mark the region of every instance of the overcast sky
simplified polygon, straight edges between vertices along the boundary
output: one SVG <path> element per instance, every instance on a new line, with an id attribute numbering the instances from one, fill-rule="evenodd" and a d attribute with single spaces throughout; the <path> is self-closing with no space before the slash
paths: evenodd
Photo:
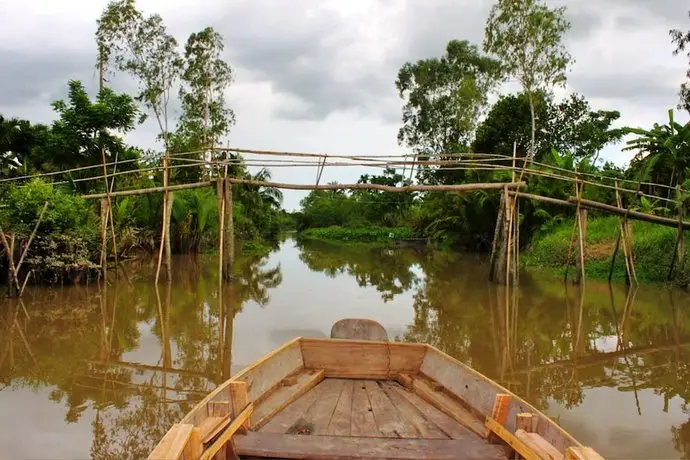
<path id="1" fill-rule="evenodd" d="M 231 134 L 231 145 L 244 148 L 346 154 L 389 154 L 404 151 L 397 143 L 401 104 L 393 84 L 403 62 L 442 55 L 449 39 L 466 39 L 481 45 L 485 20 L 493 0 L 137 0 L 144 13 L 160 12 L 170 32 L 183 44 L 189 34 L 210 25 L 225 37 L 226 57 L 235 70 L 236 80 L 226 97 L 238 117 Z M 677 93 L 688 65 L 687 58 L 673 55 L 668 33 L 670 28 L 690 29 L 686 0 L 552 0 L 553 5 L 567 4 L 572 28 L 565 41 L 576 61 L 569 76 L 567 91 L 582 93 L 596 109 L 616 109 L 622 113 L 621 125 L 648 127 L 655 121 L 664 121 L 668 109 L 677 105 Z M 94 37 L 97 19 L 107 2 L 103 0 L 28 0 L 20 1 L 0 0 L 0 114 L 49 123 L 54 116 L 49 103 L 64 96 L 68 79 L 81 79 L 92 92 L 97 86 Z M 285 182 L 308 183 L 315 181 L 315 169 L 272 168 L 274 179 Z M 146 148 L 155 146 L 156 125 L 148 122 L 127 138 L 129 142 Z M 363 171 L 354 168 L 326 169 L 322 181 L 354 182 Z M 624 164 L 632 155 L 615 146 L 604 151 L 604 157 Z M 304 193 L 286 192 L 285 207 L 295 209 Z M 112 83 L 116 90 L 129 90 L 132 84 L 120 78 Z"/>

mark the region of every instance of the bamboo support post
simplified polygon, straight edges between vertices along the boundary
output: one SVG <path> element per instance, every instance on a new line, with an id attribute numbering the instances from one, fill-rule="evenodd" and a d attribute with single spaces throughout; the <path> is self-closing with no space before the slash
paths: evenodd
<path id="1" fill-rule="evenodd" d="M 109 202 L 109 198 L 105 197 L 101 198 L 100 209 L 100 227 L 101 245 L 100 264 L 104 279 L 107 272 L 107 266 L 106 262 L 107 258 L 107 230 L 108 224 Z"/>
<path id="2" fill-rule="evenodd" d="M 224 269 L 223 273 L 225 280 L 230 280 L 232 277 L 232 273 L 234 257 L 234 233 L 233 210 L 233 201 L 232 184 L 227 176 L 224 180 L 225 221 L 224 252 L 224 261 L 223 259 Z"/>
<path id="3" fill-rule="evenodd" d="M 578 222 L 578 249 L 577 270 L 573 282 L 576 284 L 583 284 L 585 280 L 585 256 L 586 254 L 585 247 L 587 235 L 587 209 L 579 209 L 577 218 Z"/>
<path id="4" fill-rule="evenodd" d="M 170 227 L 172 204 L 173 197 L 168 185 L 169 179 L 168 157 L 167 152 L 163 159 L 163 200 L 162 207 L 163 213 L 162 220 L 161 237 L 158 261 L 156 273 L 155 282 L 158 283 L 163 257 L 164 248 L 165 250 L 166 260 L 168 276 L 168 280 L 171 281 L 171 261 L 170 238 Z"/>
<path id="5" fill-rule="evenodd" d="M 630 230 L 627 218 L 627 211 L 626 214 L 621 217 L 619 221 L 619 232 L 621 236 L 621 241 L 626 263 L 626 283 L 630 285 L 637 285 L 638 283 L 635 270 L 632 249 Z M 623 210 L 623 203 L 621 193 L 618 185 L 618 181 L 615 181 L 615 186 L 617 206 L 619 209 Z"/>
<path id="6" fill-rule="evenodd" d="M 502 227 L 502 222 L 506 206 L 505 201 L 507 197 L 502 193 L 500 197 L 498 212 L 495 228 L 490 259 L 490 264 L 489 277 L 490 281 L 496 281 L 496 269 L 499 257 L 499 246 L 502 233 L 501 231 Z"/>
<path id="7" fill-rule="evenodd" d="M 223 270 L 224 272 L 224 251 L 225 221 L 225 206 L 226 202 L 224 196 L 224 179 L 218 178 L 216 184 L 217 201 L 219 216 L 219 245 L 218 249 L 219 275 L 219 279 L 224 279 Z"/>
<path id="8" fill-rule="evenodd" d="M 676 264 L 681 271 L 684 267 L 685 257 L 684 230 L 683 226 L 684 208 L 684 200 L 680 199 L 678 206 L 678 221 L 677 236 L 670 264 L 669 272 L 667 278 L 669 281 L 673 279 L 673 276 Z M 677 185 L 677 194 L 680 198 L 680 187 Z"/>
<path id="9" fill-rule="evenodd" d="M 493 265 L 493 272 L 490 276 L 491 280 L 498 284 L 504 284 L 508 283 L 508 275 L 509 264 L 508 266 L 509 237 L 511 201 L 507 193 L 507 186 L 503 191 L 501 201 L 502 210 L 499 210 L 499 215 L 496 224 L 497 228 L 495 232 L 497 241 Z"/>

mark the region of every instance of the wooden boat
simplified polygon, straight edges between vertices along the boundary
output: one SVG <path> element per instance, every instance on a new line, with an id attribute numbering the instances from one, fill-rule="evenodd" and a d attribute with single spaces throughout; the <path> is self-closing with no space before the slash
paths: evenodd
<path id="1" fill-rule="evenodd" d="M 296 338 L 270 353 L 215 389 L 177 424 L 173 425 L 148 458 L 152 460 L 177 460 L 259 458 L 304 459 L 509 459 L 517 454 L 527 459 L 603 459 L 594 450 L 581 444 L 549 418 L 519 397 L 467 366 L 429 345 L 389 342 L 382 326 L 370 320 L 346 319 L 334 324 L 330 338 Z"/>

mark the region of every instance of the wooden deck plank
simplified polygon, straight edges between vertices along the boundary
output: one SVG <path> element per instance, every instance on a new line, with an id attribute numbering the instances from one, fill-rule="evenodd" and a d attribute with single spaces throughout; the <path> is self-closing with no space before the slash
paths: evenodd
<path id="1" fill-rule="evenodd" d="M 503 460 L 507 458 L 501 447 L 489 444 L 473 435 L 464 440 L 444 440 L 375 438 L 331 436 L 288 435 L 260 432 L 250 432 L 245 435 L 238 435 L 233 438 L 237 453 L 242 456 L 250 456 L 287 459 L 310 459 L 317 458 L 323 460 L 358 459 L 423 460 L 451 460 Z"/>
<path id="2" fill-rule="evenodd" d="M 328 427 L 327 434 L 335 436 L 350 436 L 351 432 L 351 419 L 354 384 L 354 380 L 345 380 L 337 403 L 332 417 Z"/>
<path id="3" fill-rule="evenodd" d="M 397 388 L 398 393 L 401 395 L 424 415 L 425 418 L 436 426 L 448 436 L 453 439 L 463 439 L 468 435 L 473 433 L 470 430 L 458 422 L 423 399 L 418 395 L 412 391 L 402 388 Z"/>
<path id="4" fill-rule="evenodd" d="M 323 387 L 323 381 L 290 404 L 280 412 L 275 415 L 262 427 L 258 429 L 259 432 L 280 433 L 284 434 L 301 418 L 302 418 L 312 404 L 319 398 L 321 394 L 327 387 Z"/>
<path id="5" fill-rule="evenodd" d="M 351 417 L 351 436 L 368 437 L 378 437 L 382 436 L 375 421 L 372 407 L 367 394 L 366 389 L 365 381 L 361 380 L 355 380 L 354 384 Z"/>
<path id="6" fill-rule="evenodd" d="M 266 423 L 275 415 L 319 383 L 323 378 L 324 373 L 323 370 L 303 369 L 296 373 L 282 380 L 274 390 L 259 402 L 251 419 L 251 426 L 257 430 Z"/>
<path id="7" fill-rule="evenodd" d="M 328 379 L 319 384 L 325 388 L 316 401 L 310 407 L 304 416 L 304 422 L 309 428 L 311 435 L 323 435 L 327 434 L 329 425 L 340 395 L 344 385 L 345 381 L 341 379 Z"/>
<path id="8" fill-rule="evenodd" d="M 428 420 L 421 411 L 416 408 L 413 404 L 400 393 L 400 391 L 407 391 L 395 382 L 384 382 L 382 386 L 383 391 L 393 404 L 398 411 L 401 417 L 413 426 L 419 434 L 420 438 L 431 439 L 447 439 L 450 437 L 433 423 Z M 420 398 L 421 403 L 429 405 L 424 403 Z M 432 407 L 431 409 L 436 410 Z"/>
<path id="9" fill-rule="evenodd" d="M 488 433 L 483 421 L 480 420 L 465 407 L 463 403 L 446 391 L 441 387 L 436 387 L 434 382 L 429 379 L 416 376 L 413 380 L 414 391 L 424 399 L 454 419 L 480 436 L 485 437 Z"/>
<path id="10" fill-rule="evenodd" d="M 367 380 L 365 383 L 366 390 L 371 406 L 375 421 L 381 433 L 386 437 L 399 438 L 408 438 L 412 439 L 421 437 L 414 425 L 403 419 L 395 406 L 377 381 Z"/>

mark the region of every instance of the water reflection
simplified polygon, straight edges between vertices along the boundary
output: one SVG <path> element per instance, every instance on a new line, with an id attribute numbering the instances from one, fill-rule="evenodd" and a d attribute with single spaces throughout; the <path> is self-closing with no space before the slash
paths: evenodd
<path id="1" fill-rule="evenodd" d="M 42 457 L 69 458 L 143 458 L 165 431 L 218 383 L 274 347 L 298 335 L 326 336 L 333 320 L 348 316 L 369 316 L 383 323 L 398 340 L 430 343 L 497 380 L 561 422 L 573 434 L 611 458 L 690 458 L 690 424 L 687 413 L 690 391 L 688 295 L 651 286 L 633 290 L 588 281 L 586 291 L 550 278 L 521 275 L 522 288 L 509 291 L 486 282 L 487 267 L 482 257 L 416 249 L 384 249 L 335 246 L 289 240 L 271 257 L 246 257 L 236 261 L 234 282 L 220 283 L 214 257 L 177 257 L 172 284 L 153 285 L 154 264 L 149 261 L 130 262 L 109 285 L 30 289 L 22 302 L 4 300 L 0 307 L 0 446 L 8 458 Z M 28 445 L 18 439 L 41 439 Z"/>

